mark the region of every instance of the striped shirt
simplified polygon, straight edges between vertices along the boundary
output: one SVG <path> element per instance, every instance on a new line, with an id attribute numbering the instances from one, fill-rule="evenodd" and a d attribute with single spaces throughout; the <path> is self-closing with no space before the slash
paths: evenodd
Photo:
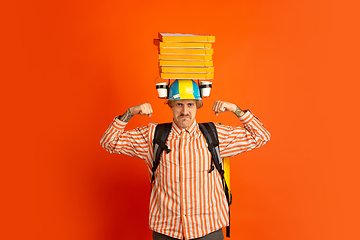
<path id="1" fill-rule="evenodd" d="M 228 225 L 229 221 L 227 201 L 223 189 L 221 177 L 217 170 L 208 172 L 211 166 L 211 154 L 207 148 L 207 143 L 195 120 L 192 125 L 185 129 L 181 129 L 174 121 L 166 145 L 172 150 L 168 154 L 164 151 L 161 157 L 160 163 L 155 173 L 155 179 L 150 197 L 149 214 L 149 224 L 151 230 L 178 239 L 191 239 L 201 237 Z M 151 123 L 146 126 L 127 131 L 123 130 L 127 123 L 116 118 L 104 134 L 100 142 L 103 148 L 112 153 L 124 154 L 143 159 L 147 165 L 150 179 L 152 174 L 153 156 L 153 140 L 155 129 L 157 124 Z M 270 139 L 270 134 L 261 123 L 250 111 L 246 111 L 239 119 L 245 127 L 235 127 L 223 125 L 216 125 L 219 141 L 221 157 L 232 157 L 243 152 L 262 146 Z"/>

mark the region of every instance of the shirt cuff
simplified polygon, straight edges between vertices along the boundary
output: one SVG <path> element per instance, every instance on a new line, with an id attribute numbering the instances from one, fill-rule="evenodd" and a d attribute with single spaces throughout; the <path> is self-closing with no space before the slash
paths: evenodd
<path id="1" fill-rule="evenodd" d="M 253 120 L 254 118 L 254 116 L 251 111 L 247 109 L 247 110 L 242 111 L 245 113 L 243 115 L 239 117 L 239 119 L 243 124 L 247 124 Z"/>
<path id="2" fill-rule="evenodd" d="M 124 129 L 125 127 L 128 123 L 128 122 L 121 121 L 118 117 L 115 117 L 112 125 L 117 129 Z"/>

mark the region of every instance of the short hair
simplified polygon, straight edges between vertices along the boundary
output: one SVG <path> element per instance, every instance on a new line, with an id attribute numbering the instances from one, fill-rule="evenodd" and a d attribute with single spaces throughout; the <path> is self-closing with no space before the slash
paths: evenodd
<path id="1" fill-rule="evenodd" d="M 201 108 L 203 105 L 203 101 L 201 100 L 195 99 L 196 103 L 196 105 L 197 109 Z M 170 108 L 173 108 L 171 107 L 175 106 L 175 100 L 170 100 L 172 101 L 168 101 L 167 103 Z"/>

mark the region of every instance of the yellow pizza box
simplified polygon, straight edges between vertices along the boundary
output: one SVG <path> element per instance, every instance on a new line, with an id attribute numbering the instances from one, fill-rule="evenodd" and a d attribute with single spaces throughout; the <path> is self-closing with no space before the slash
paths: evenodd
<path id="1" fill-rule="evenodd" d="M 213 73 L 214 71 L 214 67 L 161 67 L 161 73 Z"/>
<path id="2" fill-rule="evenodd" d="M 176 33 L 159 33 L 159 39 L 163 42 L 215 42 L 215 36 L 205 35 L 186 34 Z"/>
<path id="3" fill-rule="evenodd" d="M 160 76 L 163 79 L 199 79 L 204 80 L 213 79 L 214 77 L 214 73 L 203 73 L 205 74 L 197 73 L 161 73 Z"/>
<path id="4" fill-rule="evenodd" d="M 160 54 L 165 54 L 182 55 L 192 55 L 196 54 L 207 55 L 213 54 L 213 49 L 200 49 L 182 48 L 160 48 L 159 51 Z"/>
<path id="5" fill-rule="evenodd" d="M 177 55 L 163 54 L 159 54 L 158 56 L 160 60 L 185 60 L 183 61 L 192 60 L 213 60 L 212 55 Z"/>
<path id="6" fill-rule="evenodd" d="M 213 61 L 186 61 L 168 60 L 160 60 L 159 63 L 160 66 L 190 66 L 188 67 L 195 66 L 202 66 L 204 67 L 213 66 Z"/>

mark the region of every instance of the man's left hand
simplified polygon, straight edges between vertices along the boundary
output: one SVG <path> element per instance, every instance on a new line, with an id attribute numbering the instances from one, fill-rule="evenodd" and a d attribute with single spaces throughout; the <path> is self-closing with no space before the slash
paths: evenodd
<path id="1" fill-rule="evenodd" d="M 228 102 L 220 101 L 216 101 L 214 104 L 213 109 L 212 109 L 215 113 L 216 117 L 217 116 L 220 114 L 218 113 L 230 111 L 234 113 L 236 112 L 237 106 L 235 104 Z"/>

